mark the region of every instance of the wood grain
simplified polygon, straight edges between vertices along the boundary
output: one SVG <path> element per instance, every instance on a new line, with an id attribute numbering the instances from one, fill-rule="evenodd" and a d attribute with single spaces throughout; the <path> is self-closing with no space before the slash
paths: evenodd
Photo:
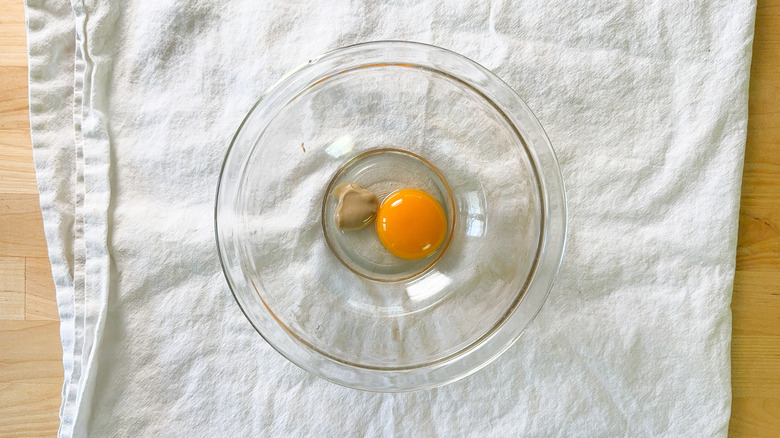
<path id="1" fill-rule="evenodd" d="M 30 146 L 30 134 L 28 130 L 17 130 L 7 129 L 2 130 L 3 134 L 0 138 L 0 150 L 2 150 L 2 160 L 0 160 L 0 194 L 26 194 L 38 196 L 35 173 Z"/>
<path id="2" fill-rule="evenodd" d="M 732 349 L 732 414 L 729 431 L 731 436 L 762 437 L 780 437 L 780 0 L 758 0 L 750 84 L 748 130 L 742 188 L 736 270 L 732 302 L 733 326 Z"/>
<path id="3" fill-rule="evenodd" d="M 59 324 L 37 193 L 30 140 L 27 95 L 27 65 L 23 2 L 18 0 L 0 0 L 0 437 L 16 437 L 55 436 L 59 425 L 59 410 L 63 376 L 62 353 L 59 335 Z"/>
<path id="4" fill-rule="evenodd" d="M 27 70 L 26 66 L 11 66 L 3 65 L 4 60 L 0 59 L 0 91 L 0 123 L 0 130 L 7 131 L 11 130 L 22 131 L 29 130 L 28 98 L 27 75 Z"/>
<path id="5" fill-rule="evenodd" d="M 58 322 L 28 321 L 0 321 L 0 437 L 39 436 L 54 436 L 59 425 L 58 413 L 63 371 Z"/>
<path id="6" fill-rule="evenodd" d="M 31 155 L 27 95 L 27 66 L 23 3 L 19 0 L 0 0 L 0 436 L 53 436 L 57 429 L 62 377 L 61 350 L 54 292 L 46 251 Z M 742 190 L 736 272 L 732 305 L 733 317 L 732 372 L 733 403 L 729 435 L 737 437 L 780 437 L 780 0 L 758 0 L 751 74 L 748 134 Z"/>
<path id="7" fill-rule="evenodd" d="M 48 258 L 29 257 L 25 259 L 25 320 L 58 320 L 58 311 L 56 303 L 56 296 L 51 271 L 51 266 Z"/>
<path id="8" fill-rule="evenodd" d="M 0 193 L 0 243 L 0 256 L 27 257 L 48 257 L 46 244 L 43 235 L 43 223 L 37 194 L 10 194 Z"/>
<path id="9" fill-rule="evenodd" d="M 4 66 L 19 67 L 26 69 L 27 65 L 26 34 L 25 33 L 25 16 L 22 2 L 18 0 L 0 0 L 0 65 Z"/>
<path id="10" fill-rule="evenodd" d="M 25 259 L 21 257 L 0 257 L 0 321 L 7 320 L 25 320 Z"/>

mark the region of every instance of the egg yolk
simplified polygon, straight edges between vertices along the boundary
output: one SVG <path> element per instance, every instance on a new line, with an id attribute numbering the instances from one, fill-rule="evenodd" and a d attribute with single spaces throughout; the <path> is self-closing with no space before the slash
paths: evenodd
<path id="1" fill-rule="evenodd" d="M 419 259 L 434 253 L 441 245 L 445 239 L 447 228 L 447 222 L 445 214 L 440 204 L 430 195 L 422 191 L 414 189 L 403 189 L 390 194 L 379 207 L 376 218 L 376 226 L 379 239 L 388 251 L 398 257 L 405 259 Z"/>

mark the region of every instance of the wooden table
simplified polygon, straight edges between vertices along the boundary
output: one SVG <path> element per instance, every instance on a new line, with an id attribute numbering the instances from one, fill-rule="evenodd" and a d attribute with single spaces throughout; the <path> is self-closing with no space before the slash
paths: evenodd
<path id="1" fill-rule="evenodd" d="M 29 136 L 26 44 L 23 3 L 19 0 L 0 0 L 0 436 L 55 435 L 58 425 L 58 411 L 63 372 L 55 296 L 44 238 Z M 736 276 L 732 306 L 733 315 L 732 372 L 733 402 L 730 436 L 780 436 L 780 0 L 758 0 L 750 91 L 749 121 L 740 213 Z"/>

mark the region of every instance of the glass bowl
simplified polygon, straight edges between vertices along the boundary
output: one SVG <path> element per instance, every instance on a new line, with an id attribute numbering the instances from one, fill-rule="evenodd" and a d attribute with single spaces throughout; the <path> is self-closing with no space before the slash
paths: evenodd
<path id="1" fill-rule="evenodd" d="M 480 369 L 512 345 L 541 308 L 560 265 L 566 236 L 566 205 L 563 184 L 552 146 L 536 117 L 512 89 L 484 67 L 454 52 L 425 44 L 389 41 L 359 44 L 331 51 L 289 72 L 257 101 L 241 124 L 226 154 L 217 191 L 215 221 L 218 252 L 229 287 L 248 320 L 269 344 L 297 366 L 332 382 L 364 390 L 393 392 L 428 388 L 454 381 Z M 343 231 L 334 226 L 333 216 L 336 200 L 330 193 L 340 182 L 358 182 L 381 198 L 396 190 L 416 187 L 437 199 L 447 218 L 447 238 L 438 250 L 424 259 L 408 260 L 397 258 L 383 248 L 372 225 L 360 231 Z"/>

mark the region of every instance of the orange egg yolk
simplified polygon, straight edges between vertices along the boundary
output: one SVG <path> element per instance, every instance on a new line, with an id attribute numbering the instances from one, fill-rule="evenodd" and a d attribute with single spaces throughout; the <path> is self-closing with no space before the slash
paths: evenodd
<path id="1" fill-rule="evenodd" d="M 389 252 L 398 257 L 405 259 L 418 259 L 428 256 L 436 251 L 444 241 L 447 230 L 447 220 L 441 205 L 430 195 L 422 191 L 414 189 L 404 189 L 392 193 L 383 201 L 378 210 L 376 218 L 376 224 L 378 236 L 381 242 Z"/>

